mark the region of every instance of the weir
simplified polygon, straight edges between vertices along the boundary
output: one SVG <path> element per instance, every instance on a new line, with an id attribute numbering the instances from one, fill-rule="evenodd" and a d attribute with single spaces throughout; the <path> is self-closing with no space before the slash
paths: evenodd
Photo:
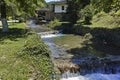
<path id="1" fill-rule="evenodd" d="M 53 39 L 54 37 L 65 36 L 64 34 L 59 34 L 59 32 L 53 31 L 54 32 L 50 31 L 52 32 L 47 32 L 37 33 L 41 35 L 41 37 L 45 43 L 46 44 L 48 45 L 51 51 L 52 52 L 51 57 L 54 63 L 56 60 L 55 66 L 60 72 L 57 76 L 62 80 L 120 80 L 120 56 L 114 56 L 102 58 L 96 57 L 91 57 L 72 59 L 66 59 L 65 60 L 64 55 L 68 53 L 62 48 L 54 44 Z M 57 62 L 57 61 L 61 61 L 62 62 Z"/>
<path id="2" fill-rule="evenodd" d="M 54 34 L 56 34 L 60 32 L 55 30 L 54 31 L 42 32 L 38 33 L 39 35 L 44 36 Z"/>
<path id="3" fill-rule="evenodd" d="M 71 60 L 70 59 L 71 63 L 62 63 L 57 66 L 58 68 L 61 72 L 62 73 L 64 73 L 68 71 L 72 73 L 76 73 L 79 72 L 79 74 L 84 75 L 84 74 L 93 73 L 99 72 L 100 73 L 108 74 L 113 73 L 111 74 L 119 73 L 120 71 L 120 61 L 117 60 L 113 62 L 114 61 L 108 60 L 106 62 L 106 59 L 96 59 L 92 60 L 94 59 L 90 59 L 86 60 L 86 59 L 79 61 L 81 60 L 78 61 L 74 59 L 75 60 Z"/>

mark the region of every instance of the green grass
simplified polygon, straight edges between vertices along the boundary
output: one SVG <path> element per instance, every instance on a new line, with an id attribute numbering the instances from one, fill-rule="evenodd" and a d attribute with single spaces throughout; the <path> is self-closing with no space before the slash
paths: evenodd
<path id="1" fill-rule="evenodd" d="M 9 23 L 9 28 L 16 28 L 25 29 L 25 26 L 22 25 L 25 23 Z M 0 30 L 2 27 L 3 26 L 0 26 Z"/>
<path id="2" fill-rule="evenodd" d="M 73 34 L 69 35 L 68 35 L 55 38 L 54 41 L 57 45 L 61 46 L 67 49 L 70 49 L 78 47 L 82 47 L 83 45 L 80 44 L 84 41 L 82 37 L 83 36 L 71 35 Z"/>
<path id="3" fill-rule="evenodd" d="M 0 30 L 0 79 L 5 80 L 26 80 L 30 79 L 43 80 L 50 80 L 51 67 L 50 64 L 49 53 L 50 53 L 48 49 L 47 50 L 47 46 L 43 44 L 43 43 L 37 35 L 32 31 L 26 30 L 25 28 L 25 24 L 23 23 L 19 23 L 21 24 L 17 24 L 10 26 L 9 25 L 10 31 L 7 33 L 3 33 L 1 29 Z M 36 54 L 31 54 L 34 53 Z"/>
<path id="4" fill-rule="evenodd" d="M 25 23 L 15 23 L 9 26 L 11 28 L 16 28 L 25 29 Z"/>
<path id="5" fill-rule="evenodd" d="M 108 28 L 109 29 L 120 28 L 120 16 L 116 16 L 112 13 L 107 14 L 107 13 L 102 12 L 100 13 L 99 13 L 93 17 L 92 22 L 91 20 L 92 24 L 92 25 L 89 26 L 92 28 Z M 113 17 L 113 15 L 114 15 L 114 16 Z"/>
<path id="6" fill-rule="evenodd" d="M 55 38 L 54 40 L 55 44 L 60 46 L 66 49 L 69 54 L 72 54 L 72 58 L 75 58 L 80 57 L 78 58 L 82 57 L 80 58 L 94 56 L 100 57 L 104 57 L 107 55 L 105 54 L 104 53 L 100 51 L 95 49 L 93 46 L 94 45 L 90 40 L 92 37 L 89 36 L 89 34 L 84 36 L 75 35 L 69 34 L 71 35 L 67 35 Z M 97 46 L 99 46 L 98 44 Z"/>

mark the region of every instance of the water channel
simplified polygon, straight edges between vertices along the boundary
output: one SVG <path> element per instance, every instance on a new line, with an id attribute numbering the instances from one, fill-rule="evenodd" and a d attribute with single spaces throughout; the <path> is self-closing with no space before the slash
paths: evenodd
<path id="1" fill-rule="evenodd" d="M 61 34 L 59 33 L 55 33 L 55 34 L 47 32 L 48 33 L 42 33 L 44 34 L 39 33 L 37 34 L 40 34 L 42 39 L 43 39 L 44 43 L 48 45 L 51 51 L 52 52 L 51 57 L 55 65 L 56 64 L 58 65 L 56 66 L 59 70 L 61 73 L 59 74 L 60 78 L 60 80 L 120 80 L 120 57 L 118 56 L 101 58 L 95 57 L 97 58 L 92 57 L 78 58 L 80 57 L 74 58 L 68 57 L 70 56 L 66 50 L 62 47 L 59 46 L 54 43 L 54 38 L 58 37 L 58 38 L 62 36 L 67 37 L 68 35 Z M 62 40 L 61 41 L 62 43 Z M 61 66 L 63 67 L 60 67 Z"/>
<path id="2" fill-rule="evenodd" d="M 70 56 L 67 51 L 62 47 L 55 44 L 54 42 L 54 38 L 64 36 L 68 36 L 63 34 L 57 33 L 51 33 L 47 32 L 49 33 L 42 33 L 44 34 L 38 33 L 39 34 L 40 34 L 42 39 L 44 42 L 44 43 L 48 45 L 51 51 L 52 52 L 51 57 L 54 63 L 55 60 L 55 66 L 57 63 L 57 67 L 61 73 L 59 74 L 60 80 L 120 80 L 120 57 L 117 56 L 113 57 L 109 57 L 101 58 L 95 57 L 97 58 L 92 57 L 78 58 L 80 57 L 75 58 L 67 57 Z M 59 66 L 63 66 L 61 67 Z M 64 69 L 63 67 L 64 66 Z"/>
<path id="3" fill-rule="evenodd" d="M 96 55 L 99 57 L 95 57 L 94 55 L 99 54 L 95 52 L 97 51 L 91 52 L 95 53 L 93 55 L 89 54 L 86 55 L 86 51 L 79 51 L 76 53 L 80 52 L 82 53 L 77 55 L 77 57 L 73 55 L 75 55 L 76 54 L 71 55 L 66 49 L 60 46 L 55 44 L 54 39 L 57 38 L 58 38 L 57 40 L 64 44 L 61 45 L 67 46 L 69 46 L 63 43 L 63 38 L 61 37 L 67 37 L 69 38 L 66 39 L 70 39 L 77 42 L 77 41 L 81 41 L 73 36 L 75 35 L 69 37 L 69 36 L 69 35 L 62 34 L 57 32 L 41 32 L 40 31 L 42 28 L 40 25 L 36 26 L 32 21 L 30 22 L 29 22 L 28 26 L 36 31 L 36 32 L 40 32 L 40 33 L 37 34 L 40 35 L 45 44 L 47 44 L 49 48 L 50 49 L 52 54 L 51 53 L 51 58 L 53 62 L 59 73 L 56 76 L 60 78 L 60 80 L 120 80 L 120 56 L 109 56 L 101 55 L 101 52 L 100 55 Z M 73 47 L 73 44 L 77 44 L 76 43 L 72 42 L 68 44 Z M 105 57 L 101 58 L 98 56 L 103 56 Z M 66 42 L 68 41 L 70 40 L 66 40 Z M 76 48 L 75 51 L 77 50 Z M 79 47 L 78 45 L 77 47 Z M 54 78 L 53 80 L 55 80 Z M 39 29 L 40 27 L 40 30 Z"/>

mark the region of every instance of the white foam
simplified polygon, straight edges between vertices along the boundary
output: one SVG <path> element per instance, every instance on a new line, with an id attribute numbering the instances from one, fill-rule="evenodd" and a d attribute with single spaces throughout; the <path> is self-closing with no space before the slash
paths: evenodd
<path id="1" fill-rule="evenodd" d="M 120 74 L 103 74 L 99 73 L 96 73 L 92 74 L 88 74 L 84 76 L 81 75 L 77 77 L 75 77 L 63 78 L 60 80 L 120 80 Z"/>
<path id="2" fill-rule="evenodd" d="M 41 38 L 51 38 L 61 36 L 63 36 L 63 34 L 49 34 L 47 35 L 41 35 Z"/>

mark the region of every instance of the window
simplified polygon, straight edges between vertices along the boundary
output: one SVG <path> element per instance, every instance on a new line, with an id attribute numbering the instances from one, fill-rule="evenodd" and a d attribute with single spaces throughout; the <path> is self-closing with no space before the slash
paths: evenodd
<path id="1" fill-rule="evenodd" d="M 63 11 L 65 9 L 63 5 L 62 8 Z"/>

